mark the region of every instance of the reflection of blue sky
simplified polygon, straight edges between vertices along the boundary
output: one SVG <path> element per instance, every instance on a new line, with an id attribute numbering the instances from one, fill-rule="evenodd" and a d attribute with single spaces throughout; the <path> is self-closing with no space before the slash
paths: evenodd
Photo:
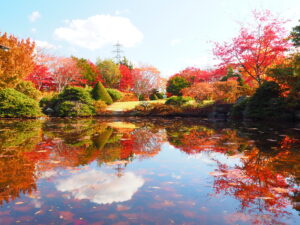
<path id="1" fill-rule="evenodd" d="M 57 190 L 64 192 L 70 192 L 73 197 L 78 200 L 87 199 L 94 203 L 103 204 L 110 204 L 116 202 L 122 202 L 130 200 L 134 194 L 138 191 L 139 188 L 143 186 L 144 182 L 143 178 L 138 176 L 131 172 L 125 172 L 121 178 L 115 175 L 92 169 L 92 170 L 78 174 L 73 175 L 65 179 L 61 179 L 56 182 L 56 186 Z"/>
<path id="2" fill-rule="evenodd" d="M 238 165 L 240 164 L 240 160 L 237 158 L 230 158 L 226 155 L 221 153 L 209 151 L 205 151 L 195 154 L 191 154 L 189 155 L 185 153 L 179 149 L 173 146 L 166 142 L 166 143 L 162 144 L 162 150 L 159 155 L 159 158 L 164 161 L 169 163 L 171 160 L 175 170 L 180 169 L 182 170 L 182 166 L 178 168 L 178 164 L 176 163 L 184 164 L 185 168 L 192 167 L 199 167 L 201 168 L 200 172 L 207 173 L 213 171 L 213 167 L 217 166 L 216 165 L 216 161 L 222 162 L 223 163 L 229 166 L 233 166 Z M 169 156 L 172 155 L 172 157 Z"/>

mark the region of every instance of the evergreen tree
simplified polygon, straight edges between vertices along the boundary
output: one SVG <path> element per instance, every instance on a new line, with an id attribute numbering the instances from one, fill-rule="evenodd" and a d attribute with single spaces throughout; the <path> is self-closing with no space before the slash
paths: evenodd
<path id="1" fill-rule="evenodd" d="M 91 90 L 92 97 L 96 100 L 101 100 L 105 102 L 107 104 L 112 104 L 113 102 L 112 98 L 111 97 L 107 91 L 104 87 L 101 82 L 98 82 L 94 87 L 92 91 Z"/>

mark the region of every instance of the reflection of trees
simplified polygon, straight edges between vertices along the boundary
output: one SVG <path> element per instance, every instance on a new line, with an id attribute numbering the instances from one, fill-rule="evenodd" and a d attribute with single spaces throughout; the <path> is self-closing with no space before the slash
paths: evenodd
<path id="1" fill-rule="evenodd" d="M 216 193 L 224 193 L 228 195 L 233 196 L 241 202 L 241 210 L 246 211 L 250 214 L 256 215 L 262 219 L 267 215 L 270 215 L 268 217 L 278 218 L 284 215 L 287 215 L 286 207 L 290 204 L 289 194 L 295 192 L 295 187 L 287 181 L 289 174 L 285 174 L 289 171 L 279 172 L 275 171 L 272 165 L 276 160 L 277 157 L 267 157 L 261 153 L 262 152 L 255 148 L 250 151 L 245 152 L 245 157 L 241 161 L 241 166 L 237 165 L 233 167 L 228 166 L 224 163 L 218 162 L 218 169 L 214 172 L 215 176 L 214 186 Z M 263 224 L 269 224 L 269 221 L 263 221 Z"/>
<path id="2" fill-rule="evenodd" d="M 0 205 L 4 204 L 4 201 L 8 202 L 17 198 L 20 197 L 20 194 L 28 194 L 36 190 L 35 163 L 30 161 L 23 158 L 22 155 L 16 154 L 6 159 L 1 157 L 0 164 Z"/>
<path id="3" fill-rule="evenodd" d="M 41 122 L 34 120 L 27 120 L 18 122 L 14 120 L 8 120 L 2 121 L 1 119 L 0 124 L 0 206 L 4 201 L 8 202 L 19 197 L 21 193 L 26 194 L 30 193 L 36 189 L 35 163 L 29 159 L 28 160 L 27 154 L 35 148 L 36 144 L 40 141 L 41 129 Z"/>
<path id="4" fill-rule="evenodd" d="M 293 205 L 295 209 L 299 208 L 299 187 L 300 158 L 298 150 L 300 149 L 299 139 L 288 136 L 282 137 L 281 140 L 276 142 L 271 138 L 272 144 L 263 144 L 266 140 L 267 132 L 261 135 L 262 131 L 256 134 L 250 130 L 257 132 L 258 128 L 247 130 L 246 135 L 241 130 L 225 129 L 215 129 L 200 125 L 194 125 L 194 126 L 166 128 L 169 142 L 177 148 L 188 154 L 195 154 L 203 151 L 220 153 L 235 158 L 239 158 L 240 162 L 236 165 L 232 166 L 213 158 L 219 168 L 210 174 L 214 176 L 214 189 L 217 194 L 222 193 L 233 196 L 241 202 L 241 210 L 253 216 L 248 218 L 253 218 L 252 222 L 255 224 L 281 224 L 277 220 L 284 215 L 288 215 L 287 206 L 295 202 Z M 251 136 L 253 141 L 249 140 L 246 136 Z"/>
<path id="5" fill-rule="evenodd" d="M 146 127 L 134 129 L 124 128 L 116 126 L 111 127 L 112 123 L 98 123 L 94 121 L 86 120 L 79 120 L 73 123 L 60 121 L 56 124 L 54 121 L 47 122 L 44 126 L 44 138 L 42 143 L 46 143 L 51 144 L 52 154 L 51 159 L 45 161 L 39 164 L 46 170 L 52 166 L 52 162 L 61 162 L 54 167 L 86 165 L 95 160 L 100 164 L 98 165 L 107 164 L 113 165 L 113 161 L 117 165 L 119 163 L 128 163 L 136 157 L 143 158 L 153 156 L 160 151 L 160 146 L 164 136 L 152 127 Z"/>
<path id="6" fill-rule="evenodd" d="M 299 193 L 296 188 L 299 183 L 300 160 L 299 149 L 299 138 L 290 133 L 274 142 L 270 145 L 263 145 L 265 136 L 259 134 L 255 135 L 254 130 L 221 128 L 215 129 L 204 124 L 198 123 L 193 120 L 180 122 L 167 120 L 141 121 L 134 123 L 135 127 L 119 127 L 110 121 L 100 121 L 89 119 L 82 120 L 50 120 L 45 122 L 41 128 L 41 122 L 35 121 L 10 121 L 0 122 L 0 186 L 1 202 L 16 198 L 22 193 L 29 193 L 35 190 L 35 181 L 43 172 L 59 168 L 70 168 L 89 164 L 94 161 L 101 165 L 111 166 L 116 169 L 119 176 L 125 173 L 121 172 L 127 164 L 137 159 L 143 159 L 155 156 L 160 151 L 162 142 L 166 140 L 175 147 L 188 154 L 194 154 L 205 151 L 217 153 L 240 159 L 239 164 L 231 166 L 215 159 L 219 168 L 211 174 L 214 175 L 214 189 L 216 193 L 224 193 L 234 197 L 241 202 L 241 210 L 253 215 L 266 215 L 260 217 L 260 221 L 253 221 L 259 223 L 265 219 L 264 223 L 270 223 L 269 219 L 274 219 L 286 214 L 286 206 L 294 202 L 293 208 L 299 211 Z"/>
<path id="7" fill-rule="evenodd" d="M 39 138 L 41 130 L 41 122 L 36 120 L 26 120 L 22 121 L 10 120 L 0 120 L 0 147 L 1 153 L 2 153 L 11 149 L 17 149 L 15 148 L 21 149 L 24 151 L 28 151 L 33 148 L 39 142 Z"/>
<path id="8" fill-rule="evenodd" d="M 214 186 L 216 193 L 224 193 L 233 196 L 241 202 L 241 210 L 246 211 L 250 214 L 256 215 L 257 220 L 254 220 L 253 223 L 266 224 L 280 223 L 275 219 L 280 219 L 282 216 L 289 215 L 285 208 L 292 203 L 292 196 L 297 195 L 297 182 L 299 170 L 299 164 L 300 160 L 299 156 L 295 158 L 295 152 L 288 148 L 280 149 L 274 149 L 271 151 L 262 151 L 254 146 L 251 150 L 245 151 L 242 159 L 240 159 L 242 165 L 236 165 L 231 167 L 221 162 L 217 161 L 218 165 L 218 169 L 213 173 L 217 175 L 215 177 Z M 281 143 L 285 142 L 285 137 Z M 298 166 L 298 171 L 294 169 Z"/>
<path id="9" fill-rule="evenodd" d="M 133 146 L 132 144 L 133 152 L 134 154 L 139 156 L 139 158 L 145 158 L 152 157 L 157 154 L 161 149 L 161 145 L 164 139 L 164 135 L 163 132 L 159 131 L 154 131 L 146 127 L 142 127 L 142 128 L 137 129 L 132 133 L 133 139 Z"/>
<path id="10" fill-rule="evenodd" d="M 217 130 L 203 126 L 198 125 L 185 128 L 167 128 L 168 141 L 173 145 L 188 154 L 194 154 L 199 153 L 203 151 L 211 151 L 225 153 L 229 155 L 237 153 L 249 148 L 252 144 L 248 142 L 248 139 L 238 137 L 236 130 L 226 129 Z"/>
<path id="11" fill-rule="evenodd" d="M 100 164 L 112 165 L 116 167 L 117 173 L 121 175 L 124 167 L 136 157 L 141 158 L 153 156 L 159 152 L 162 138 L 161 133 L 151 127 L 147 127 L 135 129 L 128 129 L 112 127 L 107 122 L 97 122 L 91 119 L 79 120 L 60 120 L 49 120 L 45 122 L 34 120 L 18 121 L 10 120 L 0 121 L 0 193 L 1 195 L 0 202 L 7 201 L 19 197 L 21 193 L 30 193 L 36 189 L 35 181 L 47 171 L 53 170 L 57 168 L 65 168 L 76 167 L 82 165 L 86 165 L 96 160 Z"/>
<path id="12" fill-rule="evenodd" d="M 90 136 L 95 132 L 94 129 L 97 125 L 94 120 L 91 119 L 87 120 L 70 120 L 66 119 L 68 120 L 50 120 L 45 122 L 43 126 L 43 131 L 46 136 L 52 138 L 61 139 L 65 142 L 63 143 L 73 146 L 84 146 L 89 145 L 91 144 L 90 140 Z"/>

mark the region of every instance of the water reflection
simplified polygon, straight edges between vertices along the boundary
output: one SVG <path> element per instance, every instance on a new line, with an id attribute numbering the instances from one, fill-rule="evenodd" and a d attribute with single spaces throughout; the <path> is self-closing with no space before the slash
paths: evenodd
<path id="1" fill-rule="evenodd" d="M 102 204 L 110 204 L 114 202 L 122 202 L 130 200 L 134 194 L 144 183 L 143 178 L 137 176 L 133 173 L 129 172 L 125 172 L 121 178 L 113 174 L 103 173 L 105 172 L 94 170 L 90 170 L 85 172 L 78 174 L 73 175 L 66 179 L 62 179 L 58 180 L 56 186 L 57 190 L 64 192 L 71 192 L 72 196 L 76 199 L 87 199 L 95 203 Z"/>
<path id="2" fill-rule="evenodd" d="M 209 172 L 205 176 L 206 181 L 203 185 L 209 196 L 215 198 L 219 208 L 223 208 L 217 200 L 220 196 L 235 206 L 218 218 L 219 224 L 233 224 L 237 223 L 254 224 L 285 224 L 284 220 L 295 223 L 296 213 L 299 209 L 300 136 L 298 128 L 288 127 L 278 128 L 269 126 L 261 128 L 252 124 L 247 126 L 215 125 L 195 120 L 136 120 L 131 119 L 114 121 L 110 119 L 84 119 L 80 120 L 48 120 L 44 121 L 28 120 L 24 121 L 0 120 L 0 204 L 7 210 L 6 221 L 0 219 L 1 224 L 14 223 L 8 215 L 21 216 L 20 210 L 31 211 L 35 208 L 48 207 L 51 211 L 56 202 L 68 216 L 69 205 L 77 205 L 76 201 L 83 201 L 87 200 L 91 203 L 110 206 L 110 213 L 116 213 L 108 220 L 124 220 L 124 215 L 118 214 L 121 210 L 115 204 L 126 202 L 132 204 L 131 214 L 142 210 L 144 215 L 139 223 L 182 223 L 186 222 L 198 224 L 200 220 L 206 224 L 214 217 L 214 213 L 205 215 L 210 219 L 204 219 L 203 211 L 208 210 L 214 211 L 214 207 L 207 209 L 209 205 L 196 208 L 197 203 L 208 201 L 207 197 L 203 197 L 191 205 L 191 212 L 181 208 L 178 205 L 188 202 L 184 187 L 189 186 L 198 197 L 196 183 L 204 179 L 199 177 L 199 166 L 192 156 L 199 157 Z M 165 213 L 153 218 L 154 209 L 162 208 L 171 215 L 176 212 L 177 216 L 166 221 Z M 92 211 L 78 205 L 80 213 L 89 215 Z M 42 217 L 43 213 L 32 212 L 34 218 L 38 215 L 42 218 L 38 223 L 45 221 L 47 217 Z M 33 198 L 23 210 L 17 203 L 24 204 L 27 198 Z M 97 221 L 101 217 L 93 216 L 85 222 Z M 161 190 L 160 195 L 155 194 L 154 190 Z M 179 177 L 176 182 L 167 181 Z M 191 157 L 189 162 L 184 155 Z M 158 198 L 161 203 L 154 203 Z M 166 175 L 170 169 L 171 176 Z M 17 204 L 18 208 L 10 207 Z M 190 178 L 183 173 L 190 174 Z M 70 217 L 72 222 L 75 217 Z M 149 200 L 148 195 L 153 196 Z M 177 200 L 181 196 L 183 200 Z M 146 188 L 151 184 L 151 188 Z"/>

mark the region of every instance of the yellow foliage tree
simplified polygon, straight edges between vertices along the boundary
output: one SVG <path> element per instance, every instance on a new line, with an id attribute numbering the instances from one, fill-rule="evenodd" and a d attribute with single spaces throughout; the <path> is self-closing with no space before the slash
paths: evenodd
<path id="1" fill-rule="evenodd" d="M 16 37 L 12 35 L 8 35 L 7 33 L 1 34 L 0 32 L 0 45 L 4 46 L 9 48 L 8 51 L 3 51 L 5 50 L 0 49 L 0 88 L 14 88 L 24 78 L 31 73 L 34 67 L 34 53 L 35 43 L 28 39 L 24 40 L 24 39 L 20 40 Z"/>

